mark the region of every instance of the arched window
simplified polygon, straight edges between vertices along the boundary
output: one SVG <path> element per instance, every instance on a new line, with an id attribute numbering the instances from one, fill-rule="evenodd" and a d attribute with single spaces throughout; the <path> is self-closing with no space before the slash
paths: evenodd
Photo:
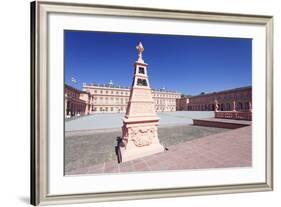
<path id="1" fill-rule="evenodd" d="M 229 111 L 230 111 L 230 103 L 227 103 L 226 106 L 226 110 Z"/>
<path id="2" fill-rule="evenodd" d="M 238 104 L 238 110 L 243 110 L 243 105 L 240 101 Z"/>
<path id="3" fill-rule="evenodd" d="M 225 104 L 221 104 L 220 110 L 223 111 L 225 110 L 224 105 Z"/>
<path id="4" fill-rule="evenodd" d="M 245 110 L 249 110 L 249 102 L 245 102 L 244 104 L 244 108 Z"/>

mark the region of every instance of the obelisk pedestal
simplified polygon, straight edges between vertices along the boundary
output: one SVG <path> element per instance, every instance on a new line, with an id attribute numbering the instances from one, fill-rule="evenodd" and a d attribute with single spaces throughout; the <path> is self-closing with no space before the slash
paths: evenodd
<path id="1" fill-rule="evenodd" d="M 145 50 L 140 42 L 139 45 L 136 47 L 138 52 L 139 57 L 135 64 L 135 69 L 133 81 L 131 91 L 130 97 L 127 108 L 125 117 L 123 118 L 122 135 L 122 139 L 118 146 L 119 161 L 124 162 L 139 158 L 157 153 L 164 151 L 164 147 L 159 143 L 158 134 L 158 130 L 159 120 L 160 120 L 155 111 L 154 102 L 152 96 L 151 87 L 150 89 L 147 73 L 147 64 L 143 62 L 142 56 L 142 52 Z"/>

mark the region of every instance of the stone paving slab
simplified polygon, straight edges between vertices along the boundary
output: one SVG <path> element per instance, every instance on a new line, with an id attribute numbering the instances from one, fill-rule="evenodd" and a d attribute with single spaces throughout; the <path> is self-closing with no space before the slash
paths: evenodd
<path id="1" fill-rule="evenodd" d="M 167 151 L 127 162 L 118 164 L 116 160 L 69 172 L 69 175 L 82 174 L 107 173 L 117 173 L 150 171 L 171 170 L 203 169 L 238 167 L 250 167 L 252 164 L 252 127 L 250 126 L 240 128 L 207 136 L 182 143 L 170 146 Z"/>

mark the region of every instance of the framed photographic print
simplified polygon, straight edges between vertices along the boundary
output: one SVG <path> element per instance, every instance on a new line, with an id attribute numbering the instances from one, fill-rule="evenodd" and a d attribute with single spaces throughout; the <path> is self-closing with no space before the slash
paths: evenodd
<path id="1" fill-rule="evenodd" d="M 255 15 L 216 13 L 148 8 L 140 8 L 37 1 L 31 3 L 31 180 L 31 201 L 33 205 L 46 204 L 75 203 L 198 195 L 241 192 L 266 191 L 273 189 L 273 85 L 272 81 L 273 17 Z"/>

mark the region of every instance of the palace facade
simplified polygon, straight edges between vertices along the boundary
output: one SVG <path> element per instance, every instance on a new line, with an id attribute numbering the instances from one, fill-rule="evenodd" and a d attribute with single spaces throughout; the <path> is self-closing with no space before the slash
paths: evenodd
<path id="1" fill-rule="evenodd" d="M 211 93 L 196 95 L 198 96 L 185 96 L 178 92 L 161 89 L 152 89 L 152 95 L 154 100 L 155 110 L 158 112 L 181 111 L 215 111 L 216 105 L 218 111 L 233 111 L 234 109 L 237 111 L 250 111 L 252 108 L 252 86 L 238 88 Z M 96 113 L 122 113 L 126 112 L 126 108 L 130 97 L 130 88 L 128 87 L 117 86 L 111 83 L 107 84 L 83 84 L 82 91 L 65 84 L 65 116 L 68 117 L 77 116 Z"/>
<path id="2" fill-rule="evenodd" d="M 90 93 L 90 102 L 91 108 L 89 113 L 104 112 L 110 112 L 115 113 L 122 112 L 126 112 L 126 108 L 129 100 L 130 94 L 130 88 L 128 87 L 116 86 L 112 84 L 83 84 L 83 91 Z M 152 94 L 155 104 L 155 111 L 176 111 L 176 99 L 180 98 L 181 94 L 177 92 L 163 89 L 152 89 Z"/>
<path id="3" fill-rule="evenodd" d="M 247 86 L 249 87 L 244 87 L 227 90 L 199 95 L 195 96 L 182 96 L 177 102 L 177 111 L 181 111 L 185 110 L 192 111 L 214 111 L 217 104 L 217 110 L 222 111 L 234 111 L 232 110 L 241 111 L 250 111 L 252 107 L 252 86 Z"/>
<path id="4" fill-rule="evenodd" d="M 75 97 L 67 99 L 70 95 L 66 95 L 66 104 L 65 110 L 66 116 L 72 116 L 85 114 L 100 113 L 122 113 L 126 112 L 126 108 L 129 100 L 130 94 L 130 88 L 128 87 L 117 86 L 111 83 L 107 84 L 86 84 L 84 83 L 81 91 L 69 86 L 65 84 L 65 93 L 67 92 Z M 162 89 L 152 89 L 152 95 L 154 100 L 155 110 L 158 112 L 163 111 L 176 111 L 176 100 L 181 97 L 181 93 L 173 91 Z M 78 105 L 77 99 L 81 100 Z M 82 114 L 81 110 L 84 110 Z"/>
<path id="5" fill-rule="evenodd" d="M 65 111 L 65 116 L 68 117 L 84 115 L 87 113 L 87 110 L 89 106 L 88 103 L 89 99 L 87 98 L 89 95 L 89 94 L 83 91 L 81 91 L 73 87 L 67 85 L 66 84 L 64 88 L 65 102 L 65 107 L 64 105 Z"/>
<path id="6" fill-rule="evenodd" d="M 187 111 L 188 109 L 189 100 L 191 96 L 181 95 L 181 96 L 180 98 L 176 100 L 176 110 L 179 111 Z"/>

